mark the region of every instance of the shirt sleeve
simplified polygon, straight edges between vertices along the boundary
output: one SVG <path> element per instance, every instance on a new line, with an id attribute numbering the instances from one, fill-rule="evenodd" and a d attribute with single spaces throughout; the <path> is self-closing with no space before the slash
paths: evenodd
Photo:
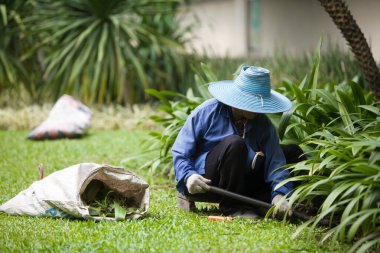
<path id="1" fill-rule="evenodd" d="M 276 194 L 280 194 L 285 195 L 292 192 L 293 188 L 292 182 L 289 182 L 275 190 L 276 186 L 282 181 L 289 177 L 289 172 L 287 168 L 283 167 L 286 163 L 286 160 L 280 145 L 278 137 L 274 125 L 270 124 L 262 139 L 265 144 L 263 145 L 264 149 L 263 151 L 265 155 L 265 172 L 264 174 L 265 178 L 265 182 L 270 184 L 272 192 L 271 194 L 272 200 Z"/>
<path id="2" fill-rule="evenodd" d="M 202 129 L 202 125 L 199 119 L 200 117 L 199 112 L 189 115 L 184 125 L 180 131 L 174 143 L 172 148 L 173 164 L 176 178 L 177 182 L 177 188 L 180 193 L 185 193 L 186 189 L 185 182 L 186 178 L 187 178 L 193 174 L 199 173 L 194 166 L 194 154 L 196 150 L 196 145 L 198 140 L 199 140 Z"/>

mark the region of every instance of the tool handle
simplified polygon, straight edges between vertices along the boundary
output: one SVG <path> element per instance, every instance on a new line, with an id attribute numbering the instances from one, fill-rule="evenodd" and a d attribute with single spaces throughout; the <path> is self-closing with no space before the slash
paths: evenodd
<path id="1" fill-rule="evenodd" d="M 216 187 L 212 186 L 211 185 L 209 191 L 213 193 L 219 194 L 233 199 L 238 200 L 245 203 L 250 204 L 254 206 L 265 207 L 263 208 L 268 208 L 268 209 L 272 207 L 272 205 L 266 202 L 258 200 L 241 195 Z"/>
<path id="2" fill-rule="evenodd" d="M 251 198 L 238 194 L 229 191 L 213 186 L 209 186 L 209 192 L 215 193 L 227 197 L 252 205 L 258 207 L 263 207 L 269 209 L 273 207 L 274 206 L 266 202 Z M 311 219 L 311 216 L 308 215 L 297 211 L 293 211 L 293 217 L 296 218 L 306 221 Z"/>

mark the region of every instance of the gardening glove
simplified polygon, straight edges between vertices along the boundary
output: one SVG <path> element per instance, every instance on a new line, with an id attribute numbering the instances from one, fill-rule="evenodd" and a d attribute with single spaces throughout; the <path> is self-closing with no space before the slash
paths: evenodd
<path id="1" fill-rule="evenodd" d="M 289 202 L 285 199 L 283 195 L 279 194 L 277 194 L 272 200 L 272 204 L 277 206 L 278 204 L 279 206 L 278 211 L 281 216 L 287 212 L 287 214 L 290 218 L 292 215 L 292 210 L 290 209 Z"/>
<path id="2" fill-rule="evenodd" d="M 187 178 L 186 182 L 186 186 L 190 194 L 204 193 L 208 191 L 209 189 L 209 185 L 207 184 L 211 184 L 211 180 L 207 179 L 202 176 L 198 174 L 192 174 L 191 176 Z"/>

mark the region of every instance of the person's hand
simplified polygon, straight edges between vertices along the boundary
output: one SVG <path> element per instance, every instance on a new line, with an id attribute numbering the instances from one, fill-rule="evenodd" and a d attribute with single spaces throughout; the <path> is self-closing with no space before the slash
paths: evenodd
<path id="1" fill-rule="evenodd" d="M 202 176 L 198 174 L 194 174 L 189 177 L 188 178 L 186 182 L 186 186 L 190 194 L 204 193 L 208 191 L 209 189 L 209 185 L 207 185 L 211 183 L 211 180 L 207 179 Z"/>
<path id="2" fill-rule="evenodd" d="M 275 196 L 272 201 L 272 204 L 278 206 L 279 204 L 278 211 L 280 215 L 284 215 L 287 211 L 287 214 L 290 218 L 292 215 L 292 211 L 290 207 L 289 202 L 285 199 L 283 195 L 279 194 Z M 275 215 L 277 215 L 276 213 Z"/>

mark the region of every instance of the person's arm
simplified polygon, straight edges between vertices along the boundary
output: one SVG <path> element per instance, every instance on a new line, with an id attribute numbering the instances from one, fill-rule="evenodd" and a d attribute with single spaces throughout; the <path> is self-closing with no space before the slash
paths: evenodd
<path id="1" fill-rule="evenodd" d="M 172 148 L 173 164 L 176 178 L 178 182 L 177 189 L 182 193 L 184 193 L 186 186 L 186 179 L 195 174 L 200 174 L 194 166 L 194 154 L 196 150 L 196 144 L 200 137 L 202 129 L 202 122 L 198 119 L 200 119 L 199 111 L 190 115 L 187 119 L 184 125 L 180 131 Z"/>
<path id="2" fill-rule="evenodd" d="M 282 150 L 280 146 L 276 131 L 274 125 L 270 124 L 262 139 L 265 144 L 263 145 L 264 149 L 263 151 L 265 155 L 265 181 L 270 184 L 272 192 L 271 195 L 272 199 L 277 195 L 285 195 L 291 192 L 293 188 L 291 181 L 275 190 L 276 186 L 282 181 L 289 177 L 289 172 L 287 168 L 278 168 L 286 164 L 286 160 Z"/>

